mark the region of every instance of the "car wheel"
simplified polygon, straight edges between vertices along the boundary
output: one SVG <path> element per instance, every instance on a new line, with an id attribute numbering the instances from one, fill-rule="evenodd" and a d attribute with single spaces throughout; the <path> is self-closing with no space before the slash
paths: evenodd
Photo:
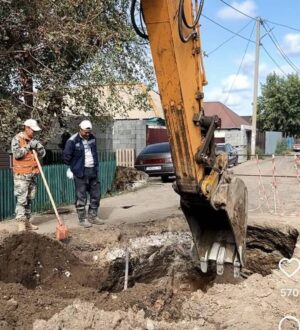
<path id="1" fill-rule="evenodd" d="M 164 183 L 168 182 L 168 176 L 161 176 L 161 181 Z"/>

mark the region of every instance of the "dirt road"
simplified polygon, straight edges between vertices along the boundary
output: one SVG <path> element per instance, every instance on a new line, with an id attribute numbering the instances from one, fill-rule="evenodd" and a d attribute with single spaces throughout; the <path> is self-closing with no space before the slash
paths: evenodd
<path id="1" fill-rule="evenodd" d="M 229 273 L 222 277 L 201 274 L 191 258 L 190 253 L 192 242 L 185 220 L 179 208 L 179 197 L 172 190 L 171 183 L 163 184 L 154 179 L 146 188 L 101 200 L 101 215 L 108 223 L 85 230 L 78 227 L 73 207 L 69 207 L 72 213 L 62 215 L 71 230 L 71 239 L 63 244 L 52 240 L 54 224 L 53 215 L 37 215 L 35 221 L 39 224 L 41 236 L 34 233 L 21 235 L 13 233 L 17 226 L 13 221 L 0 223 L 0 329 L 149 329 L 261 329 L 278 329 L 281 321 L 281 329 L 297 329 L 296 323 L 300 316 L 300 273 L 297 269 L 300 258 L 300 247 L 297 230 L 300 231 L 300 183 L 295 176 L 296 172 L 292 158 L 285 157 L 275 160 L 275 171 L 280 177 L 275 180 L 272 176 L 274 167 L 271 160 L 266 159 L 258 166 L 254 160 L 233 168 L 236 175 L 240 175 L 247 185 L 249 193 L 249 223 L 247 243 L 247 265 L 240 279 L 234 280 Z M 126 255 L 129 261 L 128 289 L 124 291 Z M 283 271 L 278 269 L 278 264 L 283 257 L 294 261 L 281 263 Z M 259 168 L 263 176 L 258 178 Z"/>

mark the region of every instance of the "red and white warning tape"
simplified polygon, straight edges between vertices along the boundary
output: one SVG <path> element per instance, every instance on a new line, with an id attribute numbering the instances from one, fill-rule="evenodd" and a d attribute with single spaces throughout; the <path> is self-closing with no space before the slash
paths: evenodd
<path id="1" fill-rule="evenodd" d="M 298 167 L 298 163 L 300 166 L 300 158 L 296 155 L 294 155 L 294 169 L 295 167 L 298 182 L 300 183 L 300 175 Z"/>

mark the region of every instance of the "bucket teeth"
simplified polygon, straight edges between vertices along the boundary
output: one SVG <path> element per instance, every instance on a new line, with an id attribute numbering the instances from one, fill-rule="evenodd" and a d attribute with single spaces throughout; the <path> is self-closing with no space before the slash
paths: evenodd
<path id="1" fill-rule="evenodd" d="M 200 266 L 201 270 L 203 273 L 207 273 L 208 267 L 208 261 L 209 251 L 207 248 L 205 255 L 200 257 Z"/>
<path id="2" fill-rule="evenodd" d="M 237 278 L 240 276 L 241 265 L 235 245 L 231 243 L 226 243 L 226 244 L 218 242 L 214 242 L 210 248 L 206 249 L 205 254 L 200 257 L 200 268 L 203 273 L 207 273 L 208 269 L 209 263 L 216 264 L 216 271 L 218 275 L 223 275 L 226 264 L 233 264 L 234 277 Z"/>
<path id="3" fill-rule="evenodd" d="M 207 273 L 208 267 L 208 262 L 203 260 L 201 260 L 200 263 L 200 268 L 203 273 Z"/>
<path id="4" fill-rule="evenodd" d="M 220 247 L 220 243 L 218 242 L 214 242 L 210 250 L 209 256 L 209 260 L 217 260 L 218 255 Z"/>
<path id="5" fill-rule="evenodd" d="M 233 261 L 234 270 L 234 278 L 236 278 L 240 277 L 241 264 L 238 257 L 238 255 L 236 252 L 234 262 Z"/>
<path id="6" fill-rule="evenodd" d="M 224 271 L 224 265 L 226 253 L 226 250 L 224 246 L 220 246 L 216 262 L 217 264 L 217 274 L 219 275 L 223 275 Z"/>

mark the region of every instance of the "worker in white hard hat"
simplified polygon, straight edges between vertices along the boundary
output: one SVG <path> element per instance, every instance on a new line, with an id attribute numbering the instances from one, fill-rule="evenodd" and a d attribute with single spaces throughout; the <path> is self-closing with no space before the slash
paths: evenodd
<path id="1" fill-rule="evenodd" d="M 33 150 L 37 151 L 37 155 L 41 158 L 45 156 L 46 152 L 42 144 L 38 140 L 34 138 L 35 134 L 41 130 L 36 120 L 32 119 L 28 119 L 23 123 L 24 127 L 24 131 L 20 132 L 12 139 L 11 148 L 13 156 L 14 193 L 16 197 L 16 207 L 15 211 L 16 215 L 16 219 L 18 222 L 18 230 L 21 231 L 36 230 L 39 228 L 31 223 L 31 209 L 32 201 L 36 194 L 37 185 L 36 182 L 36 178 L 39 173 L 38 166 L 33 154 Z"/>
<path id="2" fill-rule="evenodd" d="M 90 228 L 93 224 L 102 225 L 104 222 L 98 218 L 98 211 L 100 204 L 101 195 L 100 188 L 100 183 L 98 177 L 98 168 L 99 166 L 97 150 L 96 139 L 92 132 L 92 123 L 88 120 L 83 120 L 79 125 L 79 132 L 71 136 L 66 143 L 63 155 L 65 163 L 70 166 L 70 169 L 73 174 L 75 189 L 75 206 L 78 214 L 79 224 L 85 228 Z M 88 209 L 86 209 L 87 201 L 87 194 L 89 194 L 90 202 Z"/>

